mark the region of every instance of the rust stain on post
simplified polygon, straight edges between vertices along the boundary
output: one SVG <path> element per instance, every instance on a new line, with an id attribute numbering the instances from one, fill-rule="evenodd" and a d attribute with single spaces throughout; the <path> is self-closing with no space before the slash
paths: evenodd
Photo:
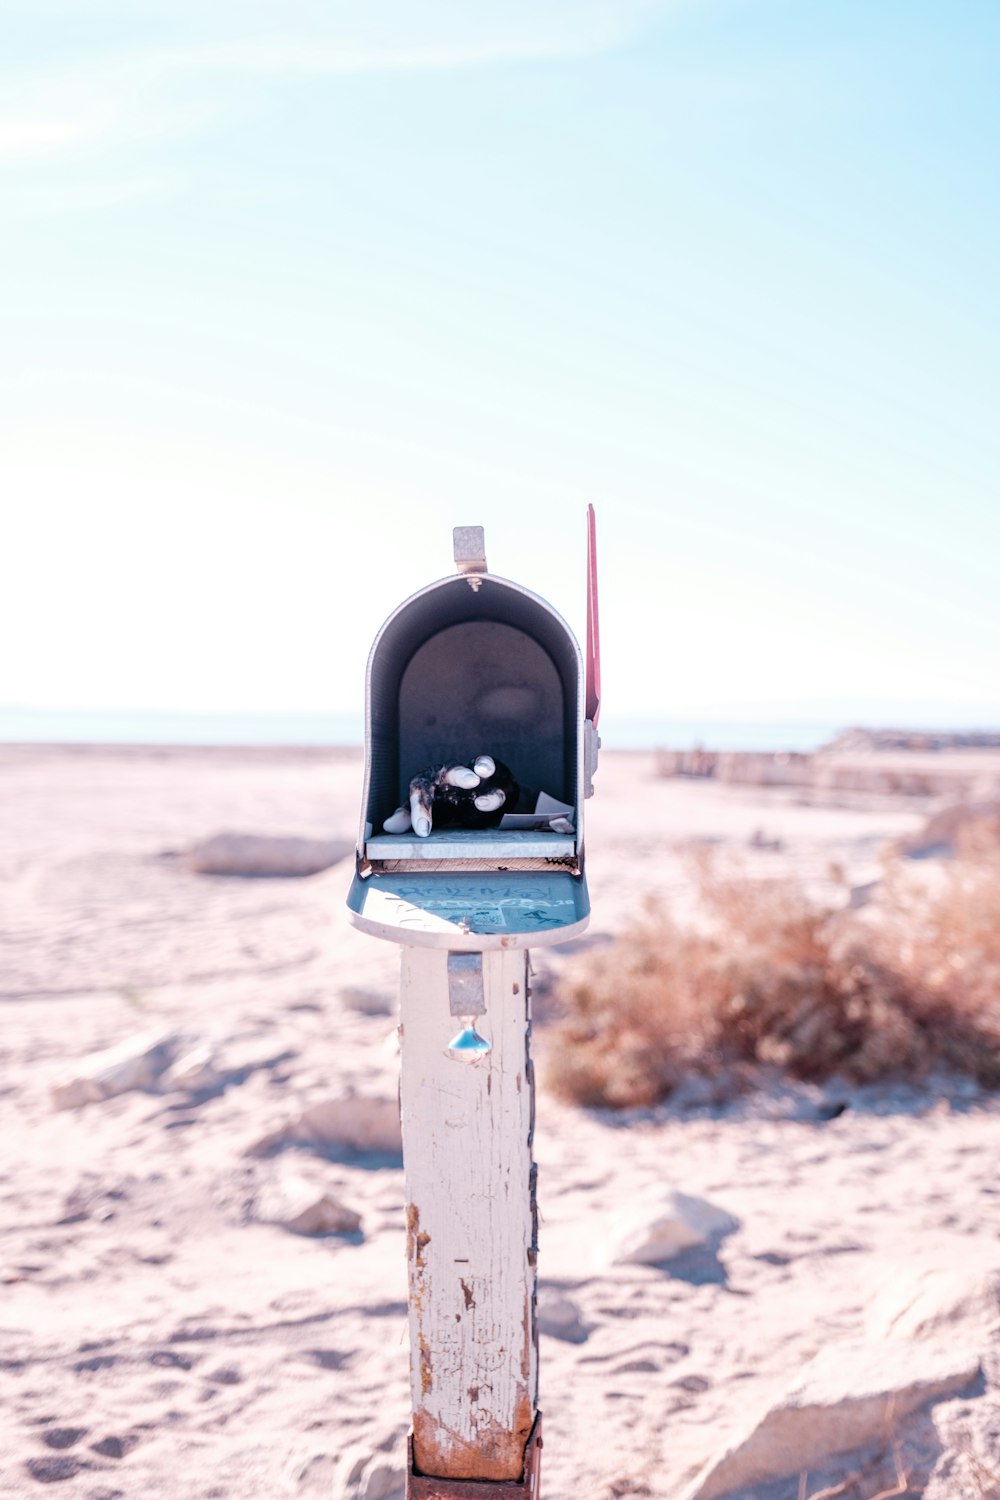
<path id="1" fill-rule="evenodd" d="M 524 1468 L 525 1448 L 534 1423 L 535 1414 L 526 1394 L 518 1399 L 513 1430 L 504 1429 L 492 1421 L 479 1429 L 474 1443 L 469 1442 L 422 1411 L 414 1412 L 413 1431 L 414 1457 L 419 1473 L 436 1477 L 472 1480 L 519 1480 Z"/>
<path id="2" fill-rule="evenodd" d="M 515 1480 L 487 1481 L 434 1477 L 421 1474 L 415 1462 L 412 1431 L 408 1444 L 406 1485 L 406 1500 L 539 1500 L 542 1439 L 541 1431 L 542 1420 L 540 1411 L 525 1446 L 522 1472 Z"/>
<path id="3" fill-rule="evenodd" d="M 420 1216 L 419 1209 L 416 1204 L 411 1203 L 407 1206 L 406 1213 L 407 1235 L 407 1251 L 408 1257 L 419 1271 L 426 1268 L 424 1253 L 432 1238 L 428 1233 L 420 1230 Z"/>

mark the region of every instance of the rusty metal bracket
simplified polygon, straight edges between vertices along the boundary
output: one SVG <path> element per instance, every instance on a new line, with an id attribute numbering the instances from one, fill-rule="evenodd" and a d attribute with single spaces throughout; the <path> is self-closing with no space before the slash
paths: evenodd
<path id="1" fill-rule="evenodd" d="M 408 1438 L 408 1455 L 405 1500 L 540 1500 L 540 1454 L 542 1447 L 542 1413 L 538 1412 L 525 1448 L 524 1468 L 520 1479 L 495 1481 L 439 1478 L 417 1474 L 414 1465 L 412 1431 Z"/>

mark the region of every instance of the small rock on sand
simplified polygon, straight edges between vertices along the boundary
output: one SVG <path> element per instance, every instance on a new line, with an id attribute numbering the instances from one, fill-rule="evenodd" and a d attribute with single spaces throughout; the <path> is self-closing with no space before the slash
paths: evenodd
<path id="1" fill-rule="evenodd" d="M 232 1036 L 217 1035 L 186 1047 L 157 1081 L 160 1092 L 180 1091 L 193 1093 L 220 1091 L 233 1084 L 242 1083 L 255 1072 L 272 1069 L 291 1060 L 296 1055 L 293 1049 L 283 1048 L 276 1052 L 272 1037 L 245 1033 Z"/>
<path id="2" fill-rule="evenodd" d="M 701 1198 L 671 1190 L 642 1204 L 634 1212 L 622 1217 L 616 1226 L 611 1247 L 611 1264 L 655 1264 L 669 1260 L 684 1251 L 715 1242 L 738 1227 L 738 1220 L 720 1208 Z"/>
<path id="3" fill-rule="evenodd" d="M 55 1109 L 75 1108 L 93 1102 L 99 1102 L 132 1090 L 151 1088 L 186 1044 L 186 1039 L 177 1033 L 160 1031 L 130 1038 L 119 1045 L 88 1057 L 71 1076 L 52 1085 L 51 1093 Z"/>
<path id="4" fill-rule="evenodd" d="M 393 1013 L 396 1006 L 395 997 L 386 991 L 364 986 L 346 985 L 339 988 L 338 995 L 343 1005 L 348 1009 L 360 1014 L 375 1016 L 387 1016 Z"/>
<path id="5" fill-rule="evenodd" d="M 354 849 L 353 842 L 345 840 L 320 840 L 289 836 L 280 837 L 231 832 L 222 832 L 196 844 L 185 853 L 184 862 L 191 871 L 200 874 L 245 877 L 303 877 L 316 874 L 340 862 Z"/>
<path id="6" fill-rule="evenodd" d="M 369 1445 L 359 1444 L 348 1449 L 342 1457 L 335 1494 L 346 1500 L 403 1500 L 406 1485 L 402 1451 L 397 1458 L 378 1451 L 373 1454 Z M 400 1440 L 392 1446 L 402 1450 L 404 1442 Z"/>
<path id="7" fill-rule="evenodd" d="M 351 1234 L 360 1230 L 361 1215 L 343 1203 L 332 1193 L 318 1189 L 297 1176 L 285 1174 L 266 1185 L 259 1193 L 255 1217 L 264 1222 L 276 1224 L 301 1235 Z"/>
<path id="8" fill-rule="evenodd" d="M 249 1149 L 249 1155 L 266 1155 L 283 1145 L 295 1142 L 362 1152 L 401 1153 L 402 1143 L 398 1099 L 348 1094 L 313 1105 L 276 1130 L 263 1137 Z"/>
<path id="9" fill-rule="evenodd" d="M 221 1080 L 214 1048 L 210 1043 L 201 1043 L 183 1052 L 165 1071 L 159 1080 L 161 1085 L 167 1092 L 176 1090 L 195 1091 L 215 1088 Z"/>
<path id="10" fill-rule="evenodd" d="M 586 1341 L 589 1331 L 583 1319 L 581 1310 L 571 1298 L 551 1293 L 539 1297 L 537 1308 L 537 1318 L 539 1331 L 564 1342 L 579 1343 Z"/>
<path id="11" fill-rule="evenodd" d="M 1000 1250 L 994 1240 L 979 1245 L 967 1239 L 956 1245 L 950 1257 L 937 1246 L 934 1261 L 918 1259 L 886 1269 L 866 1314 L 865 1327 L 868 1338 L 953 1340 L 956 1336 L 985 1349 L 1000 1328 Z"/>
<path id="12" fill-rule="evenodd" d="M 889 1421 L 899 1422 L 918 1408 L 966 1389 L 979 1373 L 979 1356 L 966 1350 L 899 1340 L 879 1345 L 845 1344 L 828 1346 L 803 1369 L 795 1383 L 719 1457 L 712 1460 L 683 1495 L 682 1500 L 719 1500 L 749 1486 L 800 1474 L 817 1467 L 831 1456 L 885 1442 Z"/>

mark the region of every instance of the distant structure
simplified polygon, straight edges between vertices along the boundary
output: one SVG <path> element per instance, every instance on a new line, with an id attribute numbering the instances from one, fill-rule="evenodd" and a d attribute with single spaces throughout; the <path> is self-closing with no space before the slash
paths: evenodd
<path id="1" fill-rule="evenodd" d="M 942 731 L 921 731 L 898 729 L 872 729 L 857 727 L 843 730 L 821 748 L 821 752 L 840 753 L 860 753 L 877 751 L 934 752 L 968 749 L 976 750 L 985 749 L 1000 750 L 1000 730 Z"/>
<path id="2" fill-rule="evenodd" d="M 758 785 L 803 786 L 811 784 L 813 755 L 801 752 L 771 752 L 711 751 L 700 747 L 688 750 L 657 749 L 656 754 L 656 774 L 665 777 L 687 777 Z"/>
<path id="3" fill-rule="evenodd" d="M 699 747 L 683 750 L 662 748 L 655 751 L 657 776 L 708 779 L 730 784 L 799 788 L 818 793 L 872 793 L 926 797 L 946 797 L 954 801 L 996 797 L 1000 792 L 1000 731 L 953 732 L 854 728 L 843 731 L 815 752 L 714 751 Z"/>

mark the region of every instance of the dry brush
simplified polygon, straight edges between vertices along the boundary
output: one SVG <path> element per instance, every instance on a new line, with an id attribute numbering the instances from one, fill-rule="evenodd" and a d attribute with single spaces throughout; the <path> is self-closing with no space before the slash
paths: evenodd
<path id="1" fill-rule="evenodd" d="M 721 873 L 709 862 L 697 871 L 701 918 L 693 925 L 678 924 L 662 906 L 651 906 L 613 944 L 578 957 L 567 971 L 562 996 L 565 1009 L 547 1075 L 557 1094 L 580 1104 L 616 1107 L 645 1106 L 662 1101 L 690 1071 L 721 1078 L 737 1088 L 749 1065 L 775 1064 L 797 1078 L 821 1080 L 836 1073 L 858 1082 L 895 1078 L 916 1079 L 938 1066 L 970 1075 L 989 1088 L 1000 1086 L 1000 857 L 994 845 L 934 869 L 935 878 L 915 879 L 913 868 L 899 859 L 890 862 L 876 903 L 866 908 L 816 900 L 791 881 L 763 882 Z"/>

